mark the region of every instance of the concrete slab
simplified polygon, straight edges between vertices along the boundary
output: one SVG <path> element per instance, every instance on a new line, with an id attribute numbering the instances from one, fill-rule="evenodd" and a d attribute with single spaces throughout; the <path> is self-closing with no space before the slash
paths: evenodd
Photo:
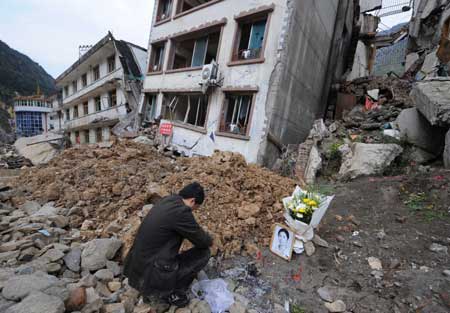
<path id="1" fill-rule="evenodd" d="M 432 125 L 446 127 L 450 126 L 450 80 L 440 79 L 433 80 L 419 82 L 414 85 L 410 95 L 417 108 L 427 119 Z"/>

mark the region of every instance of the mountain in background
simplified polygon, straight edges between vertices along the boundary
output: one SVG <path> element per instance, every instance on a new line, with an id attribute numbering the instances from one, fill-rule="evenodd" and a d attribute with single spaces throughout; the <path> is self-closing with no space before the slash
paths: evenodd
<path id="1" fill-rule="evenodd" d="M 17 91 L 21 95 L 27 96 L 35 94 L 38 86 L 43 94 L 50 95 L 56 92 L 56 88 L 54 79 L 38 64 L 25 55 L 11 48 L 5 43 L 0 40 L 0 101 L 4 102 L 8 104 L 12 104 L 12 100 L 15 96 Z"/>

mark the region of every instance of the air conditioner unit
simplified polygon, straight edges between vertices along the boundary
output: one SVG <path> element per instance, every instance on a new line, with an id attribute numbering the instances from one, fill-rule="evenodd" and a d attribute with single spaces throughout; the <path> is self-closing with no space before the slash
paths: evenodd
<path id="1" fill-rule="evenodd" d="M 214 81 L 217 79 L 218 69 L 218 64 L 213 60 L 211 63 L 203 66 L 201 77 L 202 82 L 200 83 L 203 85 L 209 85 Z"/>

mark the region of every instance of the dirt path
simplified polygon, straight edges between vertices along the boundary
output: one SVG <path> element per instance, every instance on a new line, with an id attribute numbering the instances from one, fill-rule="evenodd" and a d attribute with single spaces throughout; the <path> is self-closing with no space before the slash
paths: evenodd
<path id="1" fill-rule="evenodd" d="M 249 277 L 243 280 L 239 291 L 268 312 L 270 301 L 283 304 L 286 299 L 304 309 L 297 312 L 324 313 L 328 312 L 317 292 L 318 288 L 325 286 L 331 287 L 333 298 L 342 300 L 346 303 L 348 312 L 360 313 L 377 312 L 381 313 L 398 312 L 450 313 L 450 278 L 442 272 L 450 269 L 450 260 L 448 252 L 450 245 L 450 209 L 449 192 L 450 172 L 438 171 L 432 173 L 398 177 L 366 178 L 349 183 L 333 185 L 336 197 L 322 224 L 319 234 L 330 244 L 329 248 L 316 248 L 316 253 L 311 257 L 296 255 L 289 264 L 266 251 L 257 262 L 262 274 L 257 278 Z M 383 269 L 377 272 L 370 268 L 367 258 L 374 257 L 381 260 Z M 244 267 L 247 259 L 236 259 L 223 264 L 223 268 Z M 437 247 L 448 251 L 434 252 L 429 250 L 433 243 Z"/>

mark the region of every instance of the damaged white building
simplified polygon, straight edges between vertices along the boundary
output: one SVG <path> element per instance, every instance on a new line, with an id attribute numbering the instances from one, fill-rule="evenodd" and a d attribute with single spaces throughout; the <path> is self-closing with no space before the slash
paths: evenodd
<path id="1" fill-rule="evenodd" d="M 351 45 L 352 33 L 359 11 L 352 0 L 303 1 L 279 0 L 241 1 L 237 0 L 157 0 L 155 7 L 149 45 L 148 67 L 144 84 L 145 100 L 139 111 L 142 119 L 147 120 L 162 116 L 161 124 L 169 129 L 168 143 L 179 151 L 187 155 L 211 155 L 215 149 L 239 152 L 249 161 L 268 165 L 274 162 L 285 145 L 302 142 L 308 134 L 314 120 L 325 115 L 328 94 L 331 84 L 352 66 Z"/>
<path id="2" fill-rule="evenodd" d="M 147 50 L 131 43 L 121 40 L 116 40 L 110 32 L 69 68 L 56 79 L 57 86 L 62 89 L 62 110 L 64 117 L 64 130 L 69 136 L 72 144 L 83 144 L 104 142 L 109 140 L 113 129 L 120 121 L 126 120 L 129 113 L 133 114 L 137 108 L 140 99 L 143 75 L 147 56 Z"/>

